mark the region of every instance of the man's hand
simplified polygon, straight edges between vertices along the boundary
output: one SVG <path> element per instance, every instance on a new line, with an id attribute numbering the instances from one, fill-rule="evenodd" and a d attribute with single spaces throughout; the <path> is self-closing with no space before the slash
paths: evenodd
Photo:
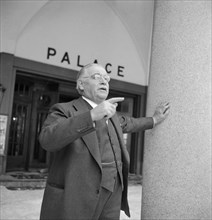
<path id="1" fill-rule="evenodd" d="M 170 106 L 168 102 L 164 102 L 166 103 L 162 103 L 157 106 L 153 116 L 154 124 L 154 126 L 160 123 L 168 116 L 169 112 Z"/>
<path id="2" fill-rule="evenodd" d="M 115 113 L 116 112 L 116 108 L 118 104 L 117 102 L 120 102 L 124 100 L 124 98 L 122 97 L 118 97 L 116 98 L 112 98 L 104 101 L 96 107 L 95 108 L 91 110 L 91 117 L 93 121 L 97 121 L 100 120 L 105 117 L 107 119 L 111 118 Z"/>

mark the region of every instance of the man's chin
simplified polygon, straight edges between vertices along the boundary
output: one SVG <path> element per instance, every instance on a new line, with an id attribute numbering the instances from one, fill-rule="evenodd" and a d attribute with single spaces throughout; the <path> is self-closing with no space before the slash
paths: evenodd
<path id="1" fill-rule="evenodd" d="M 100 103 L 106 100 L 108 95 L 109 94 L 102 94 L 98 95 L 99 104 Z"/>

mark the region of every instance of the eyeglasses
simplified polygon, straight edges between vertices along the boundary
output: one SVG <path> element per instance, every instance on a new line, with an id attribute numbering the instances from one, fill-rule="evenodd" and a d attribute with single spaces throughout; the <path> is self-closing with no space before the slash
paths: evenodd
<path id="1" fill-rule="evenodd" d="M 87 77 L 81 77 L 84 78 L 89 78 L 100 81 L 102 79 L 103 79 L 109 83 L 110 79 L 110 76 L 106 75 L 102 75 L 98 73 L 96 73 L 92 75 Z"/>

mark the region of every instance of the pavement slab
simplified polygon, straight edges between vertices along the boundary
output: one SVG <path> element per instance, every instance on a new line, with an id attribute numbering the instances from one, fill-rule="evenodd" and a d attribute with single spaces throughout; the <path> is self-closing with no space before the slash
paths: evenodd
<path id="1" fill-rule="evenodd" d="M 25 190 L 16 188 L 16 190 L 9 190 L 4 186 L 0 186 L 0 220 L 25 220 L 23 219 L 31 220 L 38 220 L 41 206 L 42 196 L 43 198 L 44 189 L 29 189 Z M 128 190 L 129 202 L 131 213 L 131 218 L 128 218 L 121 210 L 121 215 L 120 220 L 128 220 L 126 219 L 135 220 L 140 220 L 141 204 L 141 196 L 142 188 L 140 184 L 130 184 Z"/>

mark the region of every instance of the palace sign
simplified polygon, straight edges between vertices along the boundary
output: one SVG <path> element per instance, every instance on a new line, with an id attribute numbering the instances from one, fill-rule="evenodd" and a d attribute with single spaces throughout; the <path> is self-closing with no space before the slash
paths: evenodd
<path id="1" fill-rule="evenodd" d="M 51 60 L 54 57 L 60 58 L 59 59 L 61 64 L 62 63 L 65 63 L 69 65 L 72 65 L 72 63 L 76 64 L 76 66 L 81 68 L 82 67 L 88 63 L 83 63 L 83 60 L 81 56 L 79 55 L 77 56 L 75 60 L 71 60 L 70 57 L 69 53 L 67 51 L 63 53 L 63 55 L 62 56 L 58 57 L 57 50 L 55 48 L 49 47 L 47 49 L 47 60 Z M 111 63 L 106 63 L 105 65 L 105 69 L 108 74 L 114 73 L 118 75 L 116 76 L 123 77 L 124 77 L 124 73 L 125 67 L 120 65 L 115 66 Z M 90 63 L 98 63 L 98 61 L 99 60 L 95 59 Z"/>

